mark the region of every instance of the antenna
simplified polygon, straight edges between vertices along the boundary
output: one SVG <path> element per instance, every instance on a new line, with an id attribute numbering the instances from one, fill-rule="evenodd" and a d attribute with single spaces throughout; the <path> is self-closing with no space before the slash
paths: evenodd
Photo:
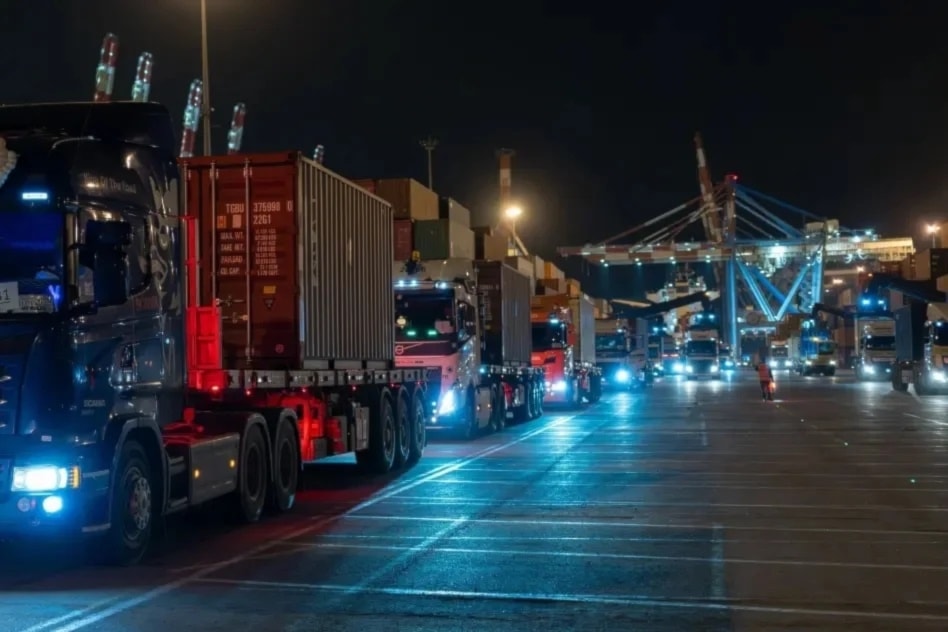
<path id="1" fill-rule="evenodd" d="M 433 169 L 432 156 L 433 152 L 438 145 L 438 140 L 430 136 L 420 142 L 420 144 L 427 153 L 428 186 L 429 189 L 433 190 Z"/>

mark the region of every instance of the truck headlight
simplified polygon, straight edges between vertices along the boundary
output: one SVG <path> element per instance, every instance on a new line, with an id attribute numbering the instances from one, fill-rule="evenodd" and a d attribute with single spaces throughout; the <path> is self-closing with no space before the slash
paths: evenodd
<path id="1" fill-rule="evenodd" d="M 438 409 L 438 415 L 448 415 L 454 412 L 457 406 L 455 390 L 452 388 L 444 393 L 440 401 L 440 405 Z"/>
<path id="2" fill-rule="evenodd" d="M 871 365 L 864 365 L 863 370 L 868 374 L 872 374 L 875 372 L 875 368 Z"/>
<path id="3" fill-rule="evenodd" d="M 719 366 L 718 364 L 713 364 L 711 367 L 711 371 L 714 372 L 718 372 L 720 367 Z"/>
<path id="4" fill-rule="evenodd" d="M 565 392 L 567 389 L 567 385 L 565 381 L 561 380 L 553 383 L 551 387 L 551 391 L 556 392 Z"/>
<path id="5" fill-rule="evenodd" d="M 628 370 L 624 369 L 619 369 L 615 374 L 615 378 L 618 383 L 627 383 L 630 379 L 630 374 Z"/>
<path id="6" fill-rule="evenodd" d="M 691 365 L 686 365 L 685 368 L 686 373 L 693 373 L 694 371 L 694 367 Z"/>
<path id="7" fill-rule="evenodd" d="M 836 364 L 836 360 L 830 360 L 829 363 L 831 366 L 835 366 Z"/>
<path id="8" fill-rule="evenodd" d="M 18 466 L 13 468 L 12 475 L 11 492 L 47 492 L 70 488 L 74 489 L 79 487 L 80 479 L 80 471 L 78 467 L 71 467 L 67 468 L 49 465 L 38 465 L 34 466 Z"/>
<path id="9" fill-rule="evenodd" d="M 784 366 L 785 368 L 789 368 L 791 366 L 791 362 L 788 360 L 786 361 L 784 361 Z"/>

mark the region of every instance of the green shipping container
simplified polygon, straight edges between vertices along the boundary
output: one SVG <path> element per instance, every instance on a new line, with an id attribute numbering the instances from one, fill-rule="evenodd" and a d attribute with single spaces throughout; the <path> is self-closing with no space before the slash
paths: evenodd
<path id="1" fill-rule="evenodd" d="M 438 220 L 419 220 L 414 223 L 414 247 L 420 254 L 422 260 L 433 260 L 455 258 L 475 259 L 475 243 L 473 231 L 467 227 L 447 219 Z"/>

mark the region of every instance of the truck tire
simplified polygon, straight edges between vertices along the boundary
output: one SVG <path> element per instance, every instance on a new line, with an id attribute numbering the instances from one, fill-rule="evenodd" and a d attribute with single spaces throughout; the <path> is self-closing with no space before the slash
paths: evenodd
<path id="1" fill-rule="evenodd" d="M 376 400 L 370 403 L 370 420 L 369 447 L 365 450 L 356 453 L 357 463 L 374 474 L 387 474 L 392 468 L 395 460 L 397 432 L 395 411 L 388 389 L 380 389 Z"/>
<path id="2" fill-rule="evenodd" d="M 242 443 L 238 467 L 238 484 L 234 504 L 234 508 L 237 520 L 242 523 L 253 523 L 259 521 L 266 505 L 269 486 L 268 452 L 266 440 L 261 425 L 253 424 L 248 427 Z"/>
<path id="3" fill-rule="evenodd" d="M 150 544 L 155 516 L 153 469 L 142 446 L 136 440 L 128 440 L 122 446 L 111 491 L 111 525 L 98 550 L 100 560 L 110 565 L 129 566 L 137 564 L 145 555 Z"/>
<path id="4" fill-rule="evenodd" d="M 908 384 L 903 382 L 901 376 L 901 369 L 897 366 L 893 368 L 892 375 L 892 387 L 894 391 L 901 392 L 907 392 L 908 388 Z"/>
<path id="5" fill-rule="evenodd" d="M 533 387 L 534 399 L 536 403 L 537 418 L 542 416 L 544 412 L 543 402 L 544 396 L 543 383 L 538 381 L 533 381 L 532 383 Z"/>
<path id="6" fill-rule="evenodd" d="M 495 385 L 491 390 L 492 411 L 491 418 L 491 426 L 494 432 L 499 432 L 505 429 L 506 425 L 506 398 L 503 392 L 503 387 L 499 388 Z"/>
<path id="7" fill-rule="evenodd" d="M 294 426 L 294 421 L 287 417 L 283 417 L 278 423 L 272 442 L 272 478 L 268 499 L 269 508 L 277 513 L 283 513 L 289 511 L 294 505 L 299 482 L 299 478 L 301 466 L 299 448 L 299 442 Z"/>
<path id="8" fill-rule="evenodd" d="M 470 387 L 466 392 L 466 398 L 464 406 L 462 425 L 458 429 L 460 436 L 463 440 L 470 440 L 474 438 L 478 435 L 480 429 L 477 417 L 477 406 L 475 392 Z"/>
<path id="9" fill-rule="evenodd" d="M 595 375 L 590 377 L 590 388 L 586 398 L 590 404 L 594 404 L 600 401 L 602 394 L 601 377 Z"/>
<path id="10" fill-rule="evenodd" d="M 403 388 L 398 391 L 397 400 L 396 431 L 396 445 L 394 467 L 399 468 L 408 463 L 410 458 L 411 450 L 412 423 L 410 401 L 407 391 Z"/>
<path id="11" fill-rule="evenodd" d="M 416 389 L 412 395 L 411 400 L 411 433 L 409 463 L 417 462 L 421 458 L 427 443 L 427 437 L 426 433 L 427 425 L 427 418 L 423 389 Z"/>

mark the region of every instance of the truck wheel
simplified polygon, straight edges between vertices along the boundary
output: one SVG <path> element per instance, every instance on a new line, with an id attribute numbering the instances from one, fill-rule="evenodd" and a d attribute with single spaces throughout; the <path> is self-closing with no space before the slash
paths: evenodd
<path id="1" fill-rule="evenodd" d="M 536 409 L 538 418 L 542 416 L 544 411 L 543 404 L 544 392 L 542 387 L 542 383 L 538 382 L 533 382 L 533 387 L 534 399 L 536 403 Z"/>
<path id="2" fill-rule="evenodd" d="M 492 407 L 491 424 L 492 428 L 495 432 L 499 432 L 505 429 L 506 423 L 506 397 L 503 392 L 504 388 L 498 388 L 494 386 L 491 391 L 492 403 Z"/>
<path id="3" fill-rule="evenodd" d="M 152 471 L 144 449 L 137 441 L 129 440 L 122 447 L 111 492 L 112 516 L 110 529 L 101 545 L 101 560 L 112 565 L 131 566 L 136 564 L 144 557 L 151 539 L 155 509 L 153 491 Z"/>
<path id="4" fill-rule="evenodd" d="M 461 438 L 465 440 L 470 440 L 476 437 L 480 430 L 477 415 L 477 405 L 473 389 L 468 389 L 464 406 L 464 418 L 460 429 Z"/>
<path id="5" fill-rule="evenodd" d="M 236 494 L 235 511 L 237 519 L 241 522 L 248 523 L 256 522 L 260 519 L 267 500 L 268 482 L 268 469 L 267 446 L 263 432 L 258 424 L 250 425 L 244 439 L 238 464 L 238 488 Z"/>
<path id="6" fill-rule="evenodd" d="M 409 463 L 417 462 L 421 458 L 427 443 L 426 429 L 427 427 L 427 419 L 423 393 L 422 389 L 416 389 L 411 399 L 411 429 Z"/>
<path id="7" fill-rule="evenodd" d="M 298 488 L 300 469 L 299 443 L 294 428 L 294 422 L 285 417 L 279 421 L 274 437 L 271 461 L 273 465 L 273 479 L 270 486 L 269 505 L 272 510 L 278 513 L 283 513 L 290 510 L 294 506 L 296 493 Z"/>
<path id="8" fill-rule="evenodd" d="M 369 449 L 357 453 L 357 462 L 365 467 L 375 474 L 385 474 L 391 470 L 395 460 L 397 431 L 396 416 L 388 389 L 381 389 L 379 393 L 377 402 L 370 407 L 370 418 Z"/>
<path id="9" fill-rule="evenodd" d="M 396 441 L 396 450 L 394 464 L 395 467 L 400 467 L 406 464 L 410 460 L 412 427 L 411 410 L 407 393 L 403 388 L 398 392 L 397 401 L 397 413 L 396 420 L 397 424 Z"/>
<path id="10" fill-rule="evenodd" d="M 908 388 L 908 384 L 903 382 L 901 378 L 901 371 L 898 367 L 894 367 L 892 375 L 892 387 L 894 391 L 901 392 L 907 392 Z"/>
<path id="11" fill-rule="evenodd" d="M 590 404 L 594 404 L 600 401 L 602 393 L 601 378 L 598 376 L 592 376 L 590 379 L 590 389 L 587 395 L 587 398 Z"/>

